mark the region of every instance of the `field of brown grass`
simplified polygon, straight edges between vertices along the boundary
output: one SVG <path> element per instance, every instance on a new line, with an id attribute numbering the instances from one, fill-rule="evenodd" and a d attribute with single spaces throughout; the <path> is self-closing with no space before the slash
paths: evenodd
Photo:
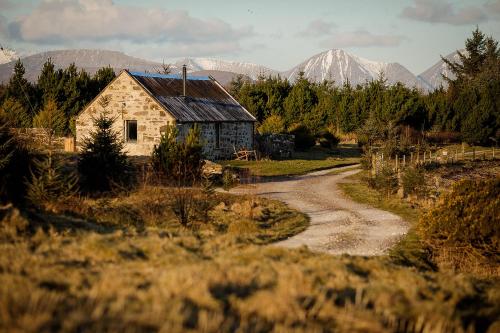
<path id="1" fill-rule="evenodd" d="M 441 273 L 397 265 L 388 258 L 338 257 L 315 253 L 306 249 L 290 250 L 264 245 L 304 230 L 308 222 L 304 216 L 280 203 L 256 198 L 215 194 L 207 222 L 196 216 L 189 228 L 180 227 L 169 205 L 169 189 L 149 188 L 127 196 L 95 200 L 85 199 L 58 216 L 32 212 L 21 214 L 14 208 L 3 208 L 0 239 L 0 331 L 11 332 L 325 332 L 467 332 L 495 332 L 500 326 L 500 289 L 498 283 L 476 279 L 472 276 Z"/>

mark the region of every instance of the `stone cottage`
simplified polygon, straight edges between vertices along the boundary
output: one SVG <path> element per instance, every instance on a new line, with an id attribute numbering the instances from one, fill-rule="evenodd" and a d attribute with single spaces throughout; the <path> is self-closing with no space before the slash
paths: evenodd
<path id="1" fill-rule="evenodd" d="M 178 140 L 182 140 L 194 124 L 199 124 L 206 158 L 213 160 L 232 158 L 235 150 L 254 148 L 254 124 L 256 119 L 243 107 L 212 77 L 200 76 L 187 76 L 185 66 L 182 75 L 169 75 L 122 71 L 78 116 L 76 122 L 76 136 L 77 146 L 93 129 L 93 118 L 103 111 L 99 101 L 103 95 L 110 99 L 105 111 L 115 119 L 114 129 L 122 138 L 128 155 L 150 155 L 155 144 L 160 142 L 161 135 L 167 125 L 176 125 L 179 131 Z"/>

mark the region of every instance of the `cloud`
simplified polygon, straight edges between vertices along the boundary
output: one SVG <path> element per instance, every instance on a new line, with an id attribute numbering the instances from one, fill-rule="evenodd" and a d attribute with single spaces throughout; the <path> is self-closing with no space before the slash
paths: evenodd
<path id="1" fill-rule="evenodd" d="M 414 5 L 405 7 L 401 13 L 401 17 L 419 21 L 434 23 L 445 23 L 455 25 L 477 24 L 478 23 L 487 20 L 488 18 L 484 11 L 479 7 L 473 6 L 469 6 L 458 9 L 452 3 L 445 0 L 414 0 Z"/>
<path id="2" fill-rule="evenodd" d="M 164 43 L 183 50 L 192 45 L 195 49 L 200 45 L 214 46 L 217 50 L 237 50 L 241 39 L 252 36 L 253 32 L 252 27 L 236 28 L 221 20 L 215 19 L 202 19 L 191 17 L 187 11 L 169 11 L 161 9 L 147 8 L 114 4 L 112 0 L 42 0 L 38 6 L 29 14 L 18 18 L 9 24 L 9 31 L 11 38 L 21 41 L 41 45 L 57 45 L 71 43 L 75 41 L 101 43 L 114 41 L 138 44 Z"/>
<path id="3" fill-rule="evenodd" d="M 488 13 L 499 15 L 500 15 L 500 0 L 495 0 L 497 1 L 491 1 L 485 4 L 484 7 Z"/>
<path id="4" fill-rule="evenodd" d="M 383 34 L 374 34 L 366 30 L 358 30 L 350 32 L 337 32 L 332 36 L 320 42 L 321 47 L 331 48 L 364 47 L 392 47 L 400 45 L 402 41 L 406 39 L 405 37 L 399 35 Z"/>
<path id="5" fill-rule="evenodd" d="M 335 24 L 331 22 L 327 22 L 321 19 L 317 19 L 310 22 L 306 28 L 296 34 L 299 37 L 321 37 L 323 36 L 332 34 L 334 29 L 336 28 L 336 24 Z"/>
<path id="6" fill-rule="evenodd" d="M 8 10 L 14 8 L 14 4 L 9 0 L 0 0 L 0 10 Z"/>

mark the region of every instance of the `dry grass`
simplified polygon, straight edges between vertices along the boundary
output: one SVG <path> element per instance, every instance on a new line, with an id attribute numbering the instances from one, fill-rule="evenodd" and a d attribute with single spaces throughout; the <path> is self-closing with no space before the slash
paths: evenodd
<path id="1" fill-rule="evenodd" d="M 11 332 L 340 332 L 481 332 L 491 328 L 500 313 L 500 288 L 498 283 L 477 280 L 467 276 L 426 271 L 395 265 L 386 258 L 337 257 L 310 252 L 306 249 L 289 250 L 270 246 L 258 246 L 293 234 L 303 229 L 308 223 L 302 215 L 277 202 L 248 197 L 241 198 L 227 195 L 216 195 L 206 223 L 194 215 L 191 228 L 180 227 L 169 207 L 168 189 L 150 188 L 124 197 L 95 200 L 83 200 L 78 211 L 73 208 L 73 216 L 52 216 L 32 215 L 27 219 L 11 208 L 2 211 L 3 220 L 0 226 L 0 331 Z"/>

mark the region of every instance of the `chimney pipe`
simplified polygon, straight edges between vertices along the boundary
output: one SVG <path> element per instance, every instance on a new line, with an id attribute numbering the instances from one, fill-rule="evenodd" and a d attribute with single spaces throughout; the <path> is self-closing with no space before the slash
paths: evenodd
<path id="1" fill-rule="evenodd" d="M 183 65 L 182 72 L 183 88 L 183 95 L 185 98 L 186 94 L 186 87 L 187 73 L 187 69 L 186 65 Z"/>

